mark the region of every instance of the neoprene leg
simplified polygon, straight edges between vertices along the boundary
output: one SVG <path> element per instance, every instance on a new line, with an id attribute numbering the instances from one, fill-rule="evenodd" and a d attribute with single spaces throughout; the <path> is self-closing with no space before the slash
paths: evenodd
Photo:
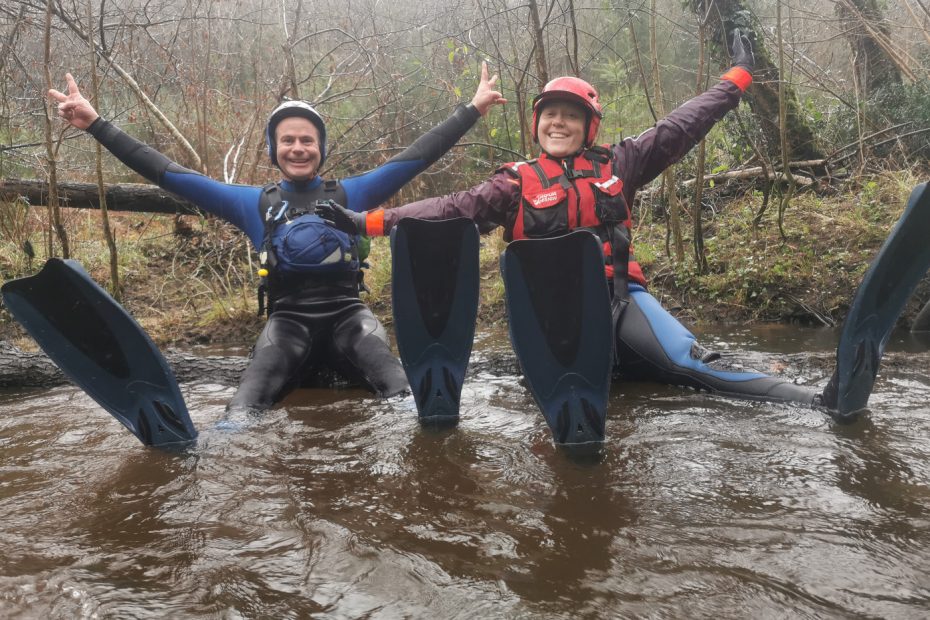
<path id="1" fill-rule="evenodd" d="M 409 389 L 408 382 L 402 366 L 390 349 L 384 328 L 377 319 L 365 305 L 359 302 L 357 308 L 339 321 L 333 330 L 332 338 L 333 360 L 334 366 L 347 377 L 364 385 L 381 397 L 389 397 Z"/>
<path id="2" fill-rule="evenodd" d="M 312 345 L 312 336 L 306 326 L 282 313 L 272 313 L 253 350 L 252 358 L 243 374 L 239 387 L 227 409 L 263 410 L 269 408 L 286 395 L 287 391 L 295 386 Z"/>
<path id="3" fill-rule="evenodd" d="M 639 286 L 633 284 L 630 288 L 630 302 L 623 314 L 617 336 L 619 371 L 625 376 L 691 387 L 720 394 L 756 400 L 813 404 L 816 394 L 814 389 L 761 373 L 727 368 L 704 357 L 705 350 L 697 345 L 695 336 L 662 307 L 657 300 Z"/>

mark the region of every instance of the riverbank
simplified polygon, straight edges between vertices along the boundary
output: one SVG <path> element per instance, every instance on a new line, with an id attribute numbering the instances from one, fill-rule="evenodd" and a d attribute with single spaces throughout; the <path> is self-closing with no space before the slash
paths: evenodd
<path id="1" fill-rule="evenodd" d="M 760 192 L 734 194 L 732 187 L 708 190 L 702 217 L 707 268 L 697 270 L 692 241 L 693 219 L 683 213 L 681 261 L 658 201 L 645 200 L 636 207 L 635 254 L 650 279 L 650 291 L 685 323 L 731 323 L 790 322 L 815 325 L 841 324 L 859 280 L 902 211 L 908 195 L 918 180 L 906 172 L 870 177 L 834 193 L 806 193 L 795 197 L 784 211 L 780 227 L 776 199 L 754 225 L 764 200 Z M 249 348 L 262 327 L 263 319 L 257 315 L 256 265 L 244 237 L 229 225 L 212 220 L 115 213 L 111 218 L 117 233 L 123 303 L 160 346 L 218 345 Z M 95 212 L 65 210 L 74 255 L 99 283 L 109 281 L 108 258 Z M 498 273 L 498 258 L 505 245 L 499 230 L 482 238 L 482 277 L 479 322 L 486 326 L 506 320 L 502 286 Z M 390 253 L 388 239 L 374 239 L 365 282 L 372 291 L 366 297 L 374 312 L 390 327 Z M 1 264 L 4 279 L 34 272 L 42 263 L 38 257 L 30 262 L 21 249 L 26 239 L 36 248 L 42 246 L 38 209 L 29 211 L 23 239 L 6 240 Z M 0 322 L 0 337 L 28 349 L 34 346 L 4 310 Z M 930 294 L 930 285 L 923 281 L 901 319 L 908 325 Z"/>

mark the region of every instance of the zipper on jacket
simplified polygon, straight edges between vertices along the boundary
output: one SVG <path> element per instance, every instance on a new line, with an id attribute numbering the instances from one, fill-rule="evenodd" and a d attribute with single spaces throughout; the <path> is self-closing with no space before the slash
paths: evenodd
<path id="1" fill-rule="evenodd" d="M 568 160 L 562 159 L 562 166 L 564 175 L 569 182 L 575 194 L 576 224 L 574 228 L 580 228 L 582 215 L 580 205 L 580 194 L 574 180 L 574 176 L 571 171 L 568 168 Z M 573 230 L 569 221 L 569 231 Z M 574 158 L 570 159 L 573 163 Z"/>

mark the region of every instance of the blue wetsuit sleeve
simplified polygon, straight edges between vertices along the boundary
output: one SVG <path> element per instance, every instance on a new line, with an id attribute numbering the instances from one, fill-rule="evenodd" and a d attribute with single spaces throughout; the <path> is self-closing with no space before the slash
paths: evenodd
<path id="1" fill-rule="evenodd" d="M 435 162 L 453 146 L 474 124 L 480 117 L 480 113 L 470 104 L 466 106 L 459 106 L 449 118 L 419 138 L 402 152 L 375 169 L 370 171 L 341 181 L 346 194 L 347 208 L 358 212 L 370 210 L 380 205 L 393 195 L 404 185 Z"/>
<path id="2" fill-rule="evenodd" d="M 87 131 L 124 164 L 153 183 L 191 202 L 200 208 L 229 222 L 244 232 L 257 248 L 261 245 L 263 234 L 263 224 L 257 207 L 261 191 L 258 187 L 225 184 L 183 167 L 156 150 L 130 136 L 108 121 L 98 118 Z"/>

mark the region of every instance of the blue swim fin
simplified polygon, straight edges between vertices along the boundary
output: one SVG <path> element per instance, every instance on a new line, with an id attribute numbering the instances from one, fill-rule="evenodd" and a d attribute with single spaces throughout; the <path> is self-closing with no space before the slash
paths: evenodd
<path id="1" fill-rule="evenodd" d="M 511 341 L 531 391 L 551 430 L 556 443 L 565 445 L 598 444 L 604 441 L 613 347 L 610 298 L 604 271 L 604 259 L 600 242 L 596 236 L 586 231 L 578 231 L 556 238 L 519 240 L 511 243 L 501 257 L 501 269 L 504 280 Z"/>
<path id="2" fill-rule="evenodd" d="M 413 393 L 421 422 L 454 422 L 458 418 L 462 386 L 474 339 L 478 302 L 479 276 L 479 236 L 474 221 L 464 218 L 436 221 L 404 218 L 391 230 L 392 268 L 392 299 L 394 326 L 400 357 Z"/>
<path id="3" fill-rule="evenodd" d="M 833 375 L 823 394 L 823 404 L 830 409 L 841 419 L 851 417 L 866 407 L 887 341 L 904 307 L 917 285 L 930 268 L 930 191 L 925 183 L 918 186 L 912 191 L 904 212 L 868 269 L 856 293 L 843 327 L 837 353 L 837 365 Z"/>
<path id="4" fill-rule="evenodd" d="M 49 259 L 38 274 L 4 283 L 1 294 L 5 305 L 51 359 L 83 390 L 125 426 L 145 445 L 160 446 L 190 443 L 197 436 L 174 376 L 158 349 L 138 324 L 106 291 L 96 284 L 75 260 Z"/>

